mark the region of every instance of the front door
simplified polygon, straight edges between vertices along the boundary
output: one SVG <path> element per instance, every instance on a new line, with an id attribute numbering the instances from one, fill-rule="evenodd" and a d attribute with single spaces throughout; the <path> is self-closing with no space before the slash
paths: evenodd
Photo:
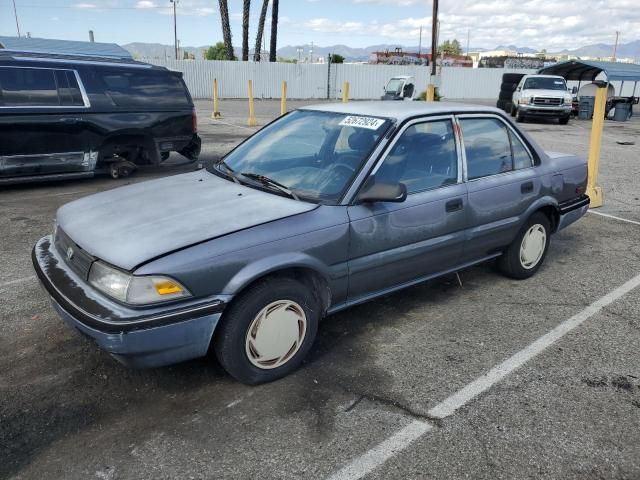
<path id="1" fill-rule="evenodd" d="M 349 278 L 349 299 L 354 300 L 370 294 L 410 283 L 456 266 L 461 258 L 466 222 L 467 194 L 461 173 L 461 158 L 451 117 L 442 117 L 431 120 L 417 120 L 405 126 L 373 172 L 379 182 L 401 182 L 406 185 L 408 193 L 406 201 L 399 203 L 382 202 L 352 205 L 348 210 L 350 221 Z"/>

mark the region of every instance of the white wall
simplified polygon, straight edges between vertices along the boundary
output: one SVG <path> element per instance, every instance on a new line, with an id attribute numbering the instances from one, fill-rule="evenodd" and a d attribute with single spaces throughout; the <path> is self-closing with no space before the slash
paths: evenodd
<path id="1" fill-rule="evenodd" d="M 335 64 L 331 66 L 331 75 L 328 79 L 328 66 L 324 64 L 289 64 L 285 63 L 189 60 L 160 60 L 154 59 L 147 62 L 183 72 L 185 82 L 194 98 L 211 98 L 213 79 L 218 78 L 220 98 L 247 98 L 247 80 L 253 80 L 254 98 L 280 98 L 282 80 L 286 80 L 289 99 L 326 99 L 328 82 L 330 98 L 341 98 L 343 81 L 350 81 L 350 99 L 378 99 L 389 78 L 396 75 L 413 75 L 416 79 L 418 93 L 424 91 L 429 81 L 429 67 L 421 66 L 370 65 L 364 64 Z M 535 70 L 514 70 L 504 69 L 443 67 L 440 79 L 439 93 L 447 99 L 497 99 L 503 73 L 535 73 Z M 623 94 L 631 95 L 634 82 L 625 82 Z M 620 82 L 612 82 L 618 95 Z M 636 91 L 636 96 L 640 95 L 640 85 Z"/>

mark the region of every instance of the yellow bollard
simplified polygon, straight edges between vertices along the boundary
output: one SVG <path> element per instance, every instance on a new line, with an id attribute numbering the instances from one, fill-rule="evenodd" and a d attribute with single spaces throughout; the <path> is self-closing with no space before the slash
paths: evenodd
<path id="1" fill-rule="evenodd" d="M 433 102 L 435 98 L 435 85 L 433 84 L 428 84 L 427 88 L 426 97 L 426 101 Z"/>
<path id="2" fill-rule="evenodd" d="M 347 103 L 349 98 L 349 82 L 347 81 L 345 81 L 343 85 L 343 92 L 342 99 L 342 103 Z"/>
<path id="3" fill-rule="evenodd" d="M 587 194 L 590 198 L 590 208 L 596 208 L 603 205 L 603 193 L 601 187 L 597 186 L 602 138 L 607 94 L 607 90 L 606 85 L 600 85 L 596 92 L 588 158 L 588 171 Z"/>
<path id="4" fill-rule="evenodd" d="M 217 119 L 221 118 L 221 115 L 219 111 L 218 85 L 217 80 L 218 79 L 214 79 L 213 84 L 213 108 L 212 117 L 210 118 Z"/>
<path id="5" fill-rule="evenodd" d="M 254 104 L 253 91 L 253 87 L 252 80 L 248 80 L 248 86 L 249 108 L 249 117 L 247 123 L 248 126 L 257 126 L 257 120 L 255 114 Z"/>
<path id="6" fill-rule="evenodd" d="M 282 115 L 286 114 L 287 110 L 287 101 L 286 97 L 287 93 L 287 83 L 286 81 L 282 81 L 281 100 L 281 109 L 280 114 Z"/>

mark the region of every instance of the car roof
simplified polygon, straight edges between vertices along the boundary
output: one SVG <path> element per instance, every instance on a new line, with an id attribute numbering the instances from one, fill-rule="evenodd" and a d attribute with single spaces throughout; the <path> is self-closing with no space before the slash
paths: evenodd
<path id="1" fill-rule="evenodd" d="M 389 118 L 401 121 L 416 116 L 457 113 L 502 113 L 502 111 L 494 107 L 453 102 L 395 101 L 354 101 L 346 103 L 330 103 L 311 105 L 299 108 L 302 110 L 309 110 L 330 112 L 357 115 Z"/>

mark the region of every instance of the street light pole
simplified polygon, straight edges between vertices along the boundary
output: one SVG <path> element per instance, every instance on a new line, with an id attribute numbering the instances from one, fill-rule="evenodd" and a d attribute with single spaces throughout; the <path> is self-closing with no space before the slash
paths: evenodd
<path id="1" fill-rule="evenodd" d="M 13 0 L 13 5 L 15 20 L 16 21 L 17 35 L 19 37 L 21 36 L 18 19 L 16 7 L 15 0 Z"/>
<path id="2" fill-rule="evenodd" d="M 170 1 L 173 5 L 173 9 L 174 29 L 174 41 L 175 59 L 178 60 L 178 50 L 177 31 L 176 10 L 176 5 L 178 1 L 179 0 L 170 0 Z"/>

